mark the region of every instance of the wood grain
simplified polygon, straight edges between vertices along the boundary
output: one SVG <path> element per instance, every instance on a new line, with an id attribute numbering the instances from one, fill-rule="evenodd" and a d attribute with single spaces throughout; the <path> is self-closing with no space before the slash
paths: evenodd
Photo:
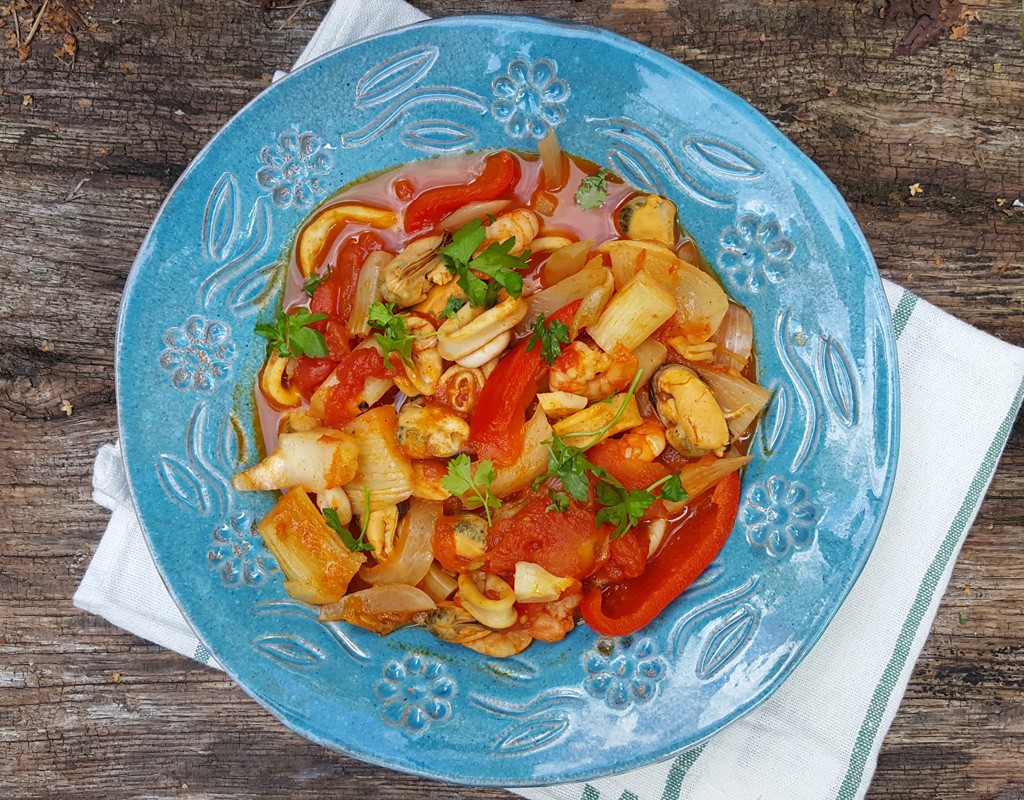
<path id="1" fill-rule="evenodd" d="M 226 678 L 73 609 L 70 600 L 106 523 L 106 513 L 90 500 L 90 470 L 96 448 L 117 436 L 112 355 L 118 300 L 136 251 L 166 191 L 210 136 L 299 53 L 324 12 L 324 2 L 264 12 L 255 1 L 96 0 L 73 67 L 50 58 L 54 40 L 40 34 L 31 59 L 19 63 L 12 49 L 0 52 L 0 526 L 0 782 L 17 798 L 225 798 L 229 797 L 504 798 L 506 792 L 452 787 L 389 772 L 326 752 L 283 729 Z M 617 0 L 613 2 L 464 0 L 458 11 L 531 13 L 601 25 L 663 51 L 717 80 L 755 105 L 816 161 L 841 189 L 870 241 L 881 271 L 951 313 L 1017 345 L 1024 345 L 1024 215 L 1004 213 L 1024 189 L 1024 128 L 1019 124 L 1024 78 L 1019 3 L 973 2 L 981 18 L 960 41 L 943 40 L 911 57 L 892 57 L 904 29 L 879 17 L 881 2 Z M 1024 797 L 1024 558 L 1024 422 L 1018 419 L 1000 468 L 960 558 L 930 636 L 879 760 L 870 800 Z M 420 0 L 415 4 L 434 17 L 453 12 L 450 2 Z M 916 182 L 924 192 L 912 198 L 907 187 Z"/>

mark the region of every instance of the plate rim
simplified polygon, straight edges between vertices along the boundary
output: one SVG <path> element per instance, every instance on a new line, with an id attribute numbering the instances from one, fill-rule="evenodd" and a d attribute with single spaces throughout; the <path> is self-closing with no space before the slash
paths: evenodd
<path id="1" fill-rule="evenodd" d="M 190 161 L 163 198 L 142 241 L 125 281 L 117 317 L 114 369 L 119 442 L 127 441 L 123 424 L 122 356 L 128 307 L 158 224 L 172 198 L 236 119 L 267 95 L 306 70 L 366 42 L 383 40 L 411 30 L 454 27 L 468 22 L 520 26 L 525 30 L 540 28 L 550 34 L 552 27 L 573 37 L 590 36 L 636 57 L 657 61 L 670 70 L 681 70 L 691 79 L 717 92 L 726 92 L 742 112 L 770 126 L 779 137 L 778 144 L 818 178 L 819 184 L 849 216 L 851 234 L 866 259 L 872 286 L 871 298 L 878 308 L 881 331 L 877 361 L 884 361 L 891 402 L 887 409 L 887 445 L 889 453 L 875 521 L 856 562 L 852 563 L 845 589 L 822 618 L 813 634 L 804 640 L 769 685 L 724 716 L 717 728 L 683 745 L 660 748 L 657 754 L 623 760 L 612 770 L 596 768 L 553 779 L 516 779 L 513 785 L 527 787 L 591 780 L 616 775 L 672 758 L 706 743 L 709 739 L 765 702 L 784 684 L 818 644 L 859 579 L 878 539 L 892 496 L 899 457 L 901 428 L 900 381 L 895 332 L 882 278 L 862 228 L 837 187 L 824 171 L 769 119 L 743 97 L 682 62 L 620 34 L 601 27 L 535 15 L 506 14 L 461 14 L 427 19 L 360 38 L 311 59 L 260 91 L 226 120 Z M 217 658 L 224 673 L 290 731 L 329 750 L 379 767 L 461 785 L 508 787 L 508 779 L 478 780 L 410 766 L 399 766 L 368 751 L 356 753 L 303 727 L 299 720 L 289 720 L 275 702 L 246 685 L 235 669 Z M 141 513 L 127 447 L 121 448 L 132 506 L 161 581 L 196 638 L 216 656 L 187 613 L 177 591 L 166 579 L 164 566 Z"/>

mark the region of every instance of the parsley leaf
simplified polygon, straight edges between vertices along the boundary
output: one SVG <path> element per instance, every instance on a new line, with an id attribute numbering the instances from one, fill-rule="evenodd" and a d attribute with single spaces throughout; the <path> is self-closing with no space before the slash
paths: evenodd
<path id="1" fill-rule="evenodd" d="M 627 490 L 616 482 L 604 480 L 597 483 L 595 487 L 598 502 L 603 506 L 597 513 L 596 520 L 598 524 L 607 523 L 614 525 L 615 529 L 611 535 L 612 539 L 622 536 L 631 528 L 637 525 L 647 511 L 658 498 L 648 489 Z"/>
<path id="2" fill-rule="evenodd" d="M 444 310 L 439 314 L 439 318 L 446 318 L 455 319 L 457 312 L 469 301 L 465 298 L 457 297 L 448 297 L 447 305 Z"/>
<path id="3" fill-rule="evenodd" d="M 523 282 L 522 275 L 516 270 L 529 268 L 527 261 L 531 255 L 528 250 L 520 255 L 510 255 L 510 251 L 515 247 L 516 239 L 511 237 L 501 242 L 492 242 L 486 249 L 470 262 L 468 266 L 472 269 L 482 272 L 492 278 L 513 297 L 519 297 L 522 292 Z"/>
<path id="4" fill-rule="evenodd" d="M 605 476 L 607 471 L 592 464 L 586 457 L 583 449 L 568 445 L 556 433 L 547 444 L 549 456 L 547 473 L 539 477 L 533 484 L 535 489 L 547 478 L 558 478 L 564 492 L 549 490 L 549 495 L 556 507 L 564 502 L 566 508 L 556 508 L 564 511 L 568 506 L 568 499 L 567 495 L 580 502 L 586 502 L 589 496 L 590 482 L 588 474 L 598 478 Z M 563 500 L 555 499 L 561 493 Z"/>
<path id="5" fill-rule="evenodd" d="M 530 351 L 539 343 L 541 356 L 548 365 L 552 365 L 561 353 L 561 343 L 568 343 L 570 339 L 568 326 L 555 318 L 545 325 L 545 314 L 540 314 L 533 327 L 533 331 L 527 343 L 526 352 Z"/>
<path id="6" fill-rule="evenodd" d="M 441 257 L 466 264 L 471 260 L 474 253 L 484 241 L 486 234 L 482 222 L 478 219 L 473 219 L 452 234 L 452 241 L 440 251 Z"/>
<path id="7" fill-rule="evenodd" d="M 660 498 L 666 500 L 677 502 L 684 502 L 688 500 L 689 496 L 682 484 L 678 474 L 672 474 L 665 479 L 664 483 L 661 487 Z M 650 489 L 656 488 L 657 484 L 654 484 Z"/>
<path id="8" fill-rule="evenodd" d="M 463 452 L 448 462 L 448 474 L 441 479 L 441 485 L 455 496 L 470 495 L 468 499 L 475 500 L 484 510 L 488 524 L 492 525 L 491 510 L 501 506 L 501 501 L 490 493 L 490 486 L 496 476 L 492 461 L 484 459 L 478 463 L 474 472 L 469 456 Z"/>
<path id="9" fill-rule="evenodd" d="M 326 342 L 322 334 L 307 326 L 312 323 L 327 318 L 327 314 L 314 314 L 303 308 L 289 314 L 279 308 L 272 323 L 255 325 L 255 333 L 268 340 L 269 346 L 277 351 L 278 355 L 284 357 L 304 355 L 316 358 L 326 357 L 328 353 Z"/>
<path id="10" fill-rule="evenodd" d="M 315 273 L 306 280 L 302 288 L 305 293 L 311 297 L 314 295 L 316 290 L 322 282 L 330 278 L 332 270 L 328 269 L 327 273 L 322 276 Z"/>
<path id="11" fill-rule="evenodd" d="M 375 339 L 383 350 L 385 366 L 389 369 L 393 369 L 390 359 L 392 353 L 397 353 L 406 365 L 412 367 L 412 353 L 413 341 L 423 336 L 412 334 L 408 329 L 403 315 L 394 313 L 395 304 L 377 301 L 371 305 L 368 315 L 368 322 L 371 327 L 379 329 L 384 333 L 374 333 Z"/>
<path id="12" fill-rule="evenodd" d="M 616 526 L 610 538 L 617 538 L 639 523 L 650 507 L 659 499 L 674 501 L 684 501 L 688 499 L 688 494 L 682 485 L 678 474 L 672 474 L 654 482 L 645 489 L 628 491 L 613 479 L 605 479 L 598 482 L 595 487 L 598 502 L 603 506 L 598 512 L 596 518 L 598 523 L 607 522 Z M 657 496 L 653 491 L 660 486 L 661 490 Z"/>
<path id="13" fill-rule="evenodd" d="M 570 497 L 564 492 L 556 491 L 548 492 L 552 503 L 547 507 L 547 511 L 565 512 L 569 510 L 570 504 Z"/>
<path id="14" fill-rule="evenodd" d="M 361 531 L 360 537 L 357 541 L 345 526 L 341 524 L 337 511 L 332 508 L 324 508 L 323 512 L 327 525 L 337 533 L 346 547 L 352 552 L 365 551 L 372 551 L 372 547 L 365 539 L 368 516 L 365 512 L 363 516 L 364 520 Z"/>
<path id="15" fill-rule="evenodd" d="M 575 200 L 578 206 L 585 210 L 594 210 L 600 208 L 608 198 L 607 177 L 610 173 L 601 167 L 596 175 L 587 177 L 582 180 L 579 188 L 575 194 Z"/>
<path id="16" fill-rule="evenodd" d="M 502 287 L 513 297 L 520 297 L 524 281 L 517 270 L 528 268 L 529 252 L 516 256 L 509 254 L 515 244 L 515 238 L 510 238 L 500 243 L 492 243 L 474 259 L 473 254 L 484 242 L 486 235 L 484 227 L 478 218 L 468 223 L 453 234 L 451 243 L 439 251 L 449 273 L 458 277 L 457 283 L 473 306 L 493 306 Z M 482 273 L 494 281 L 488 282 L 476 275 L 474 271 Z"/>

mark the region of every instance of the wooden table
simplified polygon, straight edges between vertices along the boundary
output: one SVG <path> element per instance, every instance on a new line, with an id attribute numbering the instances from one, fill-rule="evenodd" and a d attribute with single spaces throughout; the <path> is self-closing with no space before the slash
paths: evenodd
<path id="1" fill-rule="evenodd" d="M 70 599 L 105 528 L 107 513 L 89 500 L 94 451 L 116 437 L 112 339 L 121 291 L 137 249 L 168 189 L 209 137 L 298 54 L 327 8 L 324 2 L 288 0 L 268 12 L 269 0 L 94 2 L 92 30 L 79 26 L 75 60 L 63 64 L 52 56 L 64 36 L 37 30 L 30 59 L 20 62 L 13 49 L 0 50 L 0 693 L 0 782 L 9 798 L 220 797 L 503 798 L 504 791 L 449 787 L 381 770 L 329 753 L 284 729 L 221 674 L 159 648 L 74 609 Z M 908 25 L 881 18 L 882 0 L 843 3 L 806 0 L 618 0 L 614 2 L 467 0 L 457 5 L 463 12 L 517 11 L 602 25 L 682 60 L 751 101 L 818 163 L 842 190 L 871 243 L 882 274 L 986 331 L 1024 346 L 1024 212 L 1012 205 L 1024 189 L 1024 63 L 1018 2 L 971 1 L 980 18 L 913 56 L 894 56 L 893 47 Z M 1024 798 L 1024 425 L 1018 420 L 998 474 L 963 551 L 924 652 L 882 752 L 870 798 Z M 453 12 L 451 2 L 420 0 L 415 4 L 434 16 Z M 937 431 L 955 459 L 957 430 Z M 23 13 L 30 21 L 40 2 L 31 2 Z"/>

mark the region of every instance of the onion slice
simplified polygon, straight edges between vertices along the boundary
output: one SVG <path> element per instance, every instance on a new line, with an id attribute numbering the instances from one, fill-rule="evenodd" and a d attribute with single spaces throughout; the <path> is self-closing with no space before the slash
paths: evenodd
<path id="1" fill-rule="evenodd" d="M 538 151 L 542 166 L 545 182 L 545 188 L 551 192 L 561 188 L 564 180 L 564 167 L 563 154 L 554 129 L 550 128 L 547 134 L 538 142 Z"/>
<path id="2" fill-rule="evenodd" d="M 714 486 L 723 479 L 751 461 L 754 456 L 728 456 L 720 458 L 709 456 L 698 461 L 684 465 L 679 472 L 680 481 L 689 496 L 687 501 L 663 501 L 667 512 L 672 516 L 680 512 L 685 507 L 686 503 Z"/>
<path id="3" fill-rule="evenodd" d="M 539 406 L 532 418 L 526 423 L 522 452 L 515 462 L 505 467 L 495 467 L 495 476 L 490 486 L 490 490 L 494 496 L 501 498 L 525 488 L 537 478 L 546 472 L 549 458 L 546 442 L 552 439 L 552 429 L 543 410 Z"/>
<path id="4" fill-rule="evenodd" d="M 749 429 L 756 418 L 771 398 L 771 391 L 740 376 L 732 373 L 709 368 L 694 367 L 697 373 L 710 389 L 726 418 L 731 434 L 735 437 L 743 436 Z"/>
<path id="5" fill-rule="evenodd" d="M 740 372 L 746 367 L 751 355 L 753 343 L 753 327 L 750 312 L 738 305 L 731 303 L 718 329 L 710 340 L 716 343 L 714 354 L 715 363 Z"/>
<path id="6" fill-rule="evenodd" d="M 517 325 L 514 332 L 515 337 L 527 335 L 531 332 L 538 317 L 543 314 L 547 317 L 572 301 L 584 298 L 603 285 L 611 283 L 611 275 L 608 269 L 603 267 L 587 267 L 573 275 L 557 283 L 530 296 L 527 300 L 529 309 L 527 314 Z"/>
<path id="7" fill-rule="evenodd" d="M 434 601 L 423 590 L 404 584 L 390 584 L 375 586 L 347 595 L 337 602 L 320 607 L 320 622 L 345 621 L 384 635 L 402 626 L 421 620 L 426 613 L 436 608 Z"/>
<path id="8" fill-rule="evenodd" d="M 456 231 L 474 219 L 479 219 L 486 224 L 488 216 L 496 215 L 505 209 L 512 201 L 507 199 L 472 202 L 455 211 L 440 221 L 440 227 L 448 231 Z"/>
<path id="9" fill-rule="evenodd" d="M 360 578 L 373 585 L 392 584 L 414 585 L 419 583 L 427 573 L 433 561 L 432 544 L 435 523 L 441 512 L 441 503 L 413 498 L 409 502 L 409 510 L 401 519 L 396 536 L 396 543 L 390 555 L 386 560 L 371 567 L 363 567 L 359 573 Z"/>
<path id="10" fill-rule="evenodd" d="M 347 329 L 352 336 L 366 336 L 370 331 L 370 326 L 368 320 L 369 310 L 373 303 L 382 299 L 380 288 L 380 272 L 395 257 L 385 251 L 375 251 L 368 256 L 359 273 L 352 309 L 347 325 Z"/>
<path id="11" fill-rule="evenodd" d="M 590 251 L 594 245 L 594 239 L 588 239 L 568 244 L 553 251 L 544 264 L 541 271 L 544 282 L 549 286 L 553 285 L 577 273 L 585 267 Z"/>

